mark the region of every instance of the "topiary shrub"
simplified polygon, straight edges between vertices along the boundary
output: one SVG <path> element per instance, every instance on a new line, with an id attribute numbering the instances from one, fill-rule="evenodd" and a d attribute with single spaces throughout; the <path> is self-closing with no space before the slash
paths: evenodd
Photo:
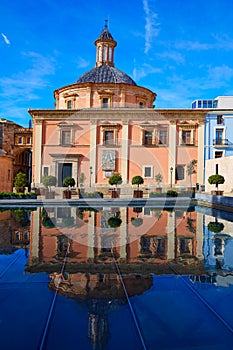
<path id="1" fill-rule="evenodd" d="M 221 175 L 220 174 L 217 174 L 209 176 L 208 180 L 209 184 L 215 184 L 216 186 L 217 189 L 219 184 L 223 184 L 225 182 L 225 178 Z"/>
<path id="2" fill-rule="evenodd" d="M 15 177 L 14 181 L 14 185 L 16 190 L 18 193 L 20 192 L 24 193 L 25 188 L 27 185 L 27 175 L 21 172 L 19 172 Z"/>
<path id="3" fill-rule="evenodd" d="M 117 185 L 122 183 L 122 178 L 120 174 L 118 173 L 116 173 L 112 175 L 109 179 L 109 184 L 111 185 L 115 185 L 117 188 Z"/>
<path id="4" fill-rule="evenodd" d="M 143 223 L 143 219 L 141 218 L 131 218 L 131 223 L 136 227 L 138 227 L 142 225 Z"/>
<path id="5" fill-rule="evenodd" d="M 70 188 L 68 187 L 74 187 L 75 185 L 75 179 L 71 177 L 66 177 L 63 181 L 63 186 Z"/>
<path id="6" fill-rule="evenodd" d="M 108 225 L 112 228 L 116 228 L 120 226 L 122 222 L 122 220 L 118 217 L 110 217 L 108 220 Z"/>
<path id="7" fill-rule="evenodd" d="M 167 196 L 170 197 L 177 197 L 178 194 L 177 191 L 173 190 L 168 190 L 167 192 Z"/>
<path id="8" fill-rule="evenodd" d="M 132 185 L 137 185 L 139 190 L 139 186 L 144 183 L 144 179 L 140 176 L 138 175 L 133 177 L 131 183 L 132 181 Z"/>
<path id="9" fill-rule="evenodd" d="M 208 225 L 208 230 L 214 233 L 219 233 L 224 229 L 224 225 L 223 223 L 215 222 L 209 222 Z"/>
<path id="10" fill-rule="evenodd" d="M 57 178 L 56 177 L 51 175 L 46 175 L 48 176 L 44 176 L 42 179 L 42 182 L 44 186 L 50 190 L 51 190 L 51 186 L 56 186 L 57 180 Z"/>

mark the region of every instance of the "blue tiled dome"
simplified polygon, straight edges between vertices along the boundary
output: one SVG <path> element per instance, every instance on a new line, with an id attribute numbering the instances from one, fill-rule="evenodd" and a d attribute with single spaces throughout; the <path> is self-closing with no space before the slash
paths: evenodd
<path id="1" fill-rule="evenodd" d="M 85 83 L 89 82 L 100 83 L 123 83 L 133 85 L 137 85 L 131 77 L 130 77 L 125 73 L 114 67 L 107 65 L 103 65 L 96 67 L 83 74 L 76 82 L 77 83 Z"/>

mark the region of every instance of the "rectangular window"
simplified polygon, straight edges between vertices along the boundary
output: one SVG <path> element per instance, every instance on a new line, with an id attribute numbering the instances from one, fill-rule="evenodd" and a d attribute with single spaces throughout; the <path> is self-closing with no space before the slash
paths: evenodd
<path id="1" fill-rule="evenodd" d="M 144 136 L 144 144 L 147 145 L 152 145 L 152 132 L 145 131 Z"/>
<path id="2" fill-rule="evenodd" d="M 27 144 L 31 144 L 31 137 L 27 137 Z"/>
<path id="3" fill-rule="evenodd" d="M 151 178 L 153 177 L 152 170 L 152 166 L 144 166 L 143 169 L 143 177 L 146 178 Z"/>
<path id="4" fill-rule="evenodd" d="M 20 137 L 18 139 L 18 144 L 22 144 L 23 143 L 23 139 L 24 138 Z"/>
<path id="5" fill-rule="evenodd" d="M 61 137 L 61 141 L 62 145 L 70 145 L 71 141 L 70 143 L 71 135 L 71 131 L 69 130 L 70 131 L 66 130 L 67 131 L 63 130 L 62 133 Z"/>
<path id="6" fill-rule="evenodd" d="M 201 108 L 202 106 L 202 101 L 200 100 L 198 100 L 198 108 Z"/>
<path id="7" fill-rule="evenodd" d="M 203 102 L 203 108 L 207 108 L 207 101 L 205 99 Z"/>
<path id="8" fill-rule="evenodd" d="M 72 109 L 72 100 L 68 100 L 67 103 L 67 109 Z"/>
<path id="9" fill-rule="evenodd" d="M 183 180 L 184 178 L 184 174 L 185 174 L 184 170 L 184 166 L 177 166 L 175 170 L 175 179 L 178 180 Z"/>
<path id="10" fill-rule="evenodd" d="M 168 143 L 168 132 L 167 128 L 163 128 L 159 130 L 159 144 L 167 145 Z"/>
<path id="11" fill-rule="evenodd" d="M 221 115 L 217 115 L 217 124 L 223 124 L 223 116 Z"/>
<path id="12" fill-rule="evenodd" d="M 213 104 L 213 108 L 218 108 L 218 100 L 214 100 Z"/>
<path id="13" fill-rule="evenodd" d="M 214 101 L 210 100 L 208 102 L 208 108 L 213 108 L 213 102 Z"/>
<path id="14" fill-rule="evenodd" d="M 44 166 L 43 169 L 43 176 L 48 176 L 49 174 L 49 167 L 48 166 Z"/>
<path id="15" fill-rule="evenodd" d="M 108 108 L 109 99 L 107 98 L 103 98 L 102 104 L 103 102 L 103 108 Z"/>
<path id="16" fill-rule="evenodd" d="M 191 139 L 191 131 L 189 130 L 183 130 L 182 133 L 182 144 L 189 145 L 193 144 L 192 140 Z"/>
<path id="17" fill-rule="evenodd" d="M 109 131 L 104 131 L 104 144 L 109 145 L 115 144 L 114 143 L 114 131 L 112 130 L 107 130 Z"/>
<path id="18" fill-rule="evenodd" d="M 192 104 L 192 109 L 195 109 L 196 107 L 196 102 L 195 100 Z"/>
<path id="19" fill-rule="evenodd" d="M 215 158 L 219 158 L 223 157 L 223 151 L 215 151 Z"/>
<path id="20" fill-rule="evenodd" d="M 8 170 L 8 181 L 12 180 L 11 179 L 11 170 Z"/>
<path id="21" fill-rule="evenodd" d="M 216 141 L 215 144 L 218 145 L 222 145 L 223 143 L 223 129 L 216 129 L 216 134 L 215 132 L 216 137 Z"/>

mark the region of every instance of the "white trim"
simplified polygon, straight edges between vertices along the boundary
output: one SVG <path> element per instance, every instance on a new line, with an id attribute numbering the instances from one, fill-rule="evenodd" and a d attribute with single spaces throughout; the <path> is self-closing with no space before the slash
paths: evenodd
<path id="1" fill-rule="evenodd" d="M 143 172 L 142 177 L 145 179 L 153 179 L 153 170 L 154 170 L 152 165 L 144 165 L 142 166 Z M 145 170 L 146 168 L 150 168 L 151 170 L 151 176 L 149 177 L 145 176 Z"/>
<path id="2" fill-rule="evenodd" d="M 50 175 L 51 170 L 50 169 L 50 165 L 42 165 L 42 178 L 44 175 L 44 168 L 48 168 L 48 175 Z"/>

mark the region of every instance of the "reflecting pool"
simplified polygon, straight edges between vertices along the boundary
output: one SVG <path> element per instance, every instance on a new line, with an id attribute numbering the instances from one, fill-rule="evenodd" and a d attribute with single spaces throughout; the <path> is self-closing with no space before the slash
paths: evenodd
<path id="1" fill-rule="evenodd" d="M 176 210 L 145 207 L 118 207 L 86 208 L 71 206 L 18 208 L 13 210 L 1 209 L 0 219 L 0 332 L 2 349 L 79 349 L 83 350 L 148 349 L 232 349 L 233 339 L 233 218 L 232 214 L 198 206 Z"/>

